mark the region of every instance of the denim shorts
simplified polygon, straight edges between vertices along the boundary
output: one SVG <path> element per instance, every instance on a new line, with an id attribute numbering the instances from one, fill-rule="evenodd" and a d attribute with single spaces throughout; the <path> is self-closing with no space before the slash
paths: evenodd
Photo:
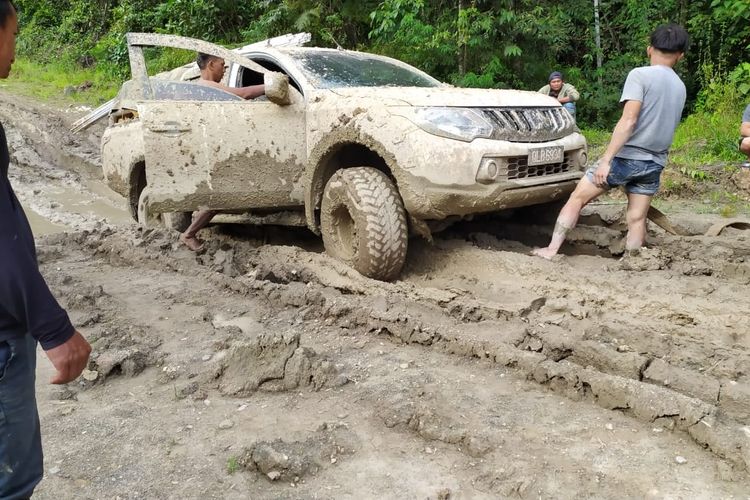
<path id="1" fill-rule="evenodd" d="M 611 163 L 611 169 L 606 181 L 609 187 L 613 187 L 624 186 L 627 193 L 653 196 L 658 190 L 660 186 L 660 176 L 664 167 L 656 162 L 649 160 L 639 160 L 627 159 L 615 157 Z M 586 175 L 589 181 L 594 182 L 593 175 L 599 165 L 594 165 L 587 170 Z"/>

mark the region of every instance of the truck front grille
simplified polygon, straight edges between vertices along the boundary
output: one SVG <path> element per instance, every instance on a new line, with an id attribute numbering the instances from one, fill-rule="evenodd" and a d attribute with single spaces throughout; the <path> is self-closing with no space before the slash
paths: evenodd
<path id="1" fill-rule="evenodd" d="M 532 178 L 569 172 L 571 168 L 571 160 L 570 155 L 566 153 L 562 163 L 558 163 L 529 166 L 527 160 L 527 156 L 521 156 L 508 158 L 507 173 L 508 180 Z"/>
<path id="2" fill-rule="evenodd" d="M 526 142 L 530 143 L 551 141 L 562 138 L 576 131 L 576 125 L 570 114 L 563 107 L 545 108 L 486 108 L 482 109 L 483 114 L 489 119 L 494 126 L 492 139 L 514 142 Z"/>

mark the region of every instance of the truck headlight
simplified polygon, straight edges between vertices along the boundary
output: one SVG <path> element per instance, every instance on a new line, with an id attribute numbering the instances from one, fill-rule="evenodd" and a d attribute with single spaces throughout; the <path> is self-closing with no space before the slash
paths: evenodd
<path id="1" fill-rule="evenodd" d="M 423 130 L 434 135 L 469 142 L 477 138 L 491 138 L 493 131 L 493 125 L 478 112 L 468 108 L 446 108 L 431 107 L 427 108 L 415 108 L 410 114 L 409 119 Z"/>

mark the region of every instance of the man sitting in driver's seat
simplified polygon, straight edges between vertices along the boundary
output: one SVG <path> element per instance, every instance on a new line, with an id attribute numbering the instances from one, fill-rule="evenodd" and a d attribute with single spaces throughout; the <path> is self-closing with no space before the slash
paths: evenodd
<path id="1" fill-rule="evenodd" d="M 244 99 L 253 99 L 261 96 L 265 94 L 265 86 L 261 84 L 239 88 L 226 86 L 221 83 L 223 79 L 226 69 L 225 60 L 220 57 L 202 53 L 198 53 L 197 63 L 201 73 L 198 83 L 204 85 L 215 87 L 238 96 Z"/>
<path id="2" fill-rule="evenodd" d="M 201 75 L 198 84 L 215 87 L 238 96 L 244 99 L 253 99 L 265 95 L 265 85 L 257 85 L 238 88 L 230 87 L 221 83 L 226 70 L 224 58 L 202 53 L 198 53 L 197 62 Z M 213 210 L 201 210 L 193 214 L 192 222 L 185 232 L 180 235 L 180 240 L 191 250 L 197 252 L 203 250 L 203 244 L 197 237 L 197 233 L 208 225 L 217 212 Z"/>

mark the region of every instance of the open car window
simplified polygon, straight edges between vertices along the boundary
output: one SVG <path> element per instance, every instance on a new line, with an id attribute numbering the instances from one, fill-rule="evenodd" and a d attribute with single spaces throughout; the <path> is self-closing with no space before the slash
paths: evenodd
<path id="1" fill-rule="evenodd" d="M 154 99 L 159 100 L 200 101 L 228 101 L 243 100 L 242 98 L 218 88 L 208 86 L 189 82 L 175 82 L 152 79 L 151 83 L 154 94 Z"/>
<path id="2" fill-rule="evenodd" d="M 301 94 L 304 94 L 301 87 L 294 77 L 284 70 L 280 65 L 273 61 L 264 57 L 254 56 L 249 56 L 251 60 L 269 71 L 280 73 L 286 75 L 289 79 L 290 86 L 296 90 Z M 240 77 L 237 85 L 241 87 L 262 84 L 264 83 L 264 75 L 262 74 L 247 68 L 240 68 Z"/>
<path id="3" fill-rule="evenodd" d="M 167 47 L 209 54 L 224 59 L 226 63 L 234 63 L 246 68 L 263 73 L 267 72 L 266 69 L 234 51 L 229 50 L 224 47 L 204 41 L 175 35 L 139 33 L 127 33 L 127 38 L 131 63 L 131 70 L 134 79 L 146 78 L 147 71 L 143 51 L 143 47 Z"/>
<path id="4" fill-rule="evenodd" d="M 174 35 L 139 33 L 127 33 L 127 37 L 131 71 L 135 92 L 147 99 L 156 97 L 156 89 L 152 87 L 154 79 L 149 78 L 144 52 L 144 47 L 167 47 L 203 53 L 222 58 L 227 63 L 233 63 L 245 68 L 262 73 L 268 72 L 266 69 L 238 53 L 208 42 Z M 180 92 L 174 93 L 181 96 Z"/>

